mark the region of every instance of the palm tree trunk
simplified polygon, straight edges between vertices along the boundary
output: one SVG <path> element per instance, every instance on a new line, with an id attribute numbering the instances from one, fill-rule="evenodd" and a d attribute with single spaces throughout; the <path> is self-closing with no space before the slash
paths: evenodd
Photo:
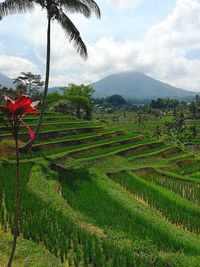
<path id="1" fill-rule="evenodd" d="M 51 43 L 51 18 L 52 17 L 48 16 L 48 20 L 47 35 L 47 46 L 46 65 L 46 70 L 45 85 L 43 97 L 40 114 L 40 116 L 38 120 L 38 123 L 35 129 L 35 137 L 34 141 L 36 140 L 38 136 L 42 123 L 43 118 L 45 110 L 45 107 L 48 90 L 49 83 L 50 69 L 50 61 Z M 21 149 L 20 148 L 20 152 L 25 153 L 32 147 L 33 141 L 33 140 L 30 139 L 26 145 Z"/>
<path id="2" fill-rule="evenodd" d="M 15 195 L 16 200 L 15 207 L 15 220 L 14 235 L 12 249 L 9 260 L 7 267 L 11 267 L 14 256 L 15 251 L 17 242 L 17 238 L 19 235 L 19 224 L 20 206 L 20 183 L 19 178 L 20 174 L 19 165 L 19 151 L 18 138 L 18 134 L 15 138 L 16 152 L 16 187 L 15 191 L 16 197 Z"/>

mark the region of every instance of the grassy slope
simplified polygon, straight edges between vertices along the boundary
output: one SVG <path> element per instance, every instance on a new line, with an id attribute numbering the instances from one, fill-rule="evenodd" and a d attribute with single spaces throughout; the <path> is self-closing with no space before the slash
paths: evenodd
<path id="1" fill-rule="evenodd" d="M 194 266 L 192 267 L 200 266 L 200 241 L 199 236 L 196 236 L 173 225 L 166 220 L 156 209 L 146 206 L 142 199 L 138 199 L 132 194 L 120 185 L 109 179 L 106 175 L 107 172 L 137 169 L 147 166 L 154 167 L 158 173 L 174 165 L 174 172 L 180 173 L 182 167 L 185 173 L 193 175 L 197 181 L 199 168 L 196 163 L 193 167 L 175 165 L 175 158 L 187 157 L 191 156 L 184 152 L 173 155 L 168 158 L 157 157 L 156 155 L 168 147 L 168 143 L 155 149 L 146 147 L 142 152 L 135 151 L 130 157 L 131 160 L 113 155 L 117 151 L 122 151 L 128 149 L 131 144 L 124 144 L 126 145 L 112 146 L 105 148 L 100 148 L 87 155 L 85 159 L 79 156 L 73 159 L 65 156 L 69 153 L 61 152 L 62 149 L 48 151 L 52 158 L 64 157 L 61 162 L 57 159 L 60 165 L 80 169 L 71 174 L 65 173 L 63 180 L 65 183 L 62 188 L 65 199 L 58 195 L 56 189 L 58 187 L 57 180 L 53 178 L 56 174 L 50 171 L 48 167 L 35 166 L 33 169 L 33 175 L 29 185 L 36 195 L 40 197 L 42 201 L 57 209 L 59 207 L 65 215 L 86 231 L 90 232 L 103 239 L 112 241 L 113 248 L 120 243 L 126 248 L 126 244 L 131 244 L 132 250 L 136 246 L 140 251 L 145 248 L 148 252 L 153 242 L 153 253 L 164 263 L 158 266 L 178 266 L 183 267 Z M 125 135 L 123 138 L 132 136 L 134 130 L 137 135 L 142 134 L 146 135 L 147 139 L 140 144 L 151 143 L 151 129 L 157 125 L 163 126 L 165 122 L 172 118 L 164 117 L 161 121 L 157 120 L 149 121 L 145 123 L 146 127 L 145 129 L 137 127 L 134 123 L 134 119 L 128 123 L 117 123 L 111 127 L 108 127 L 108 131 L 124 129 Z M 95 141 L 90 144 L 95 150 L 98 145 L 111 141 L 117 140 L 117 138 L 110 139 L 110 141 Z M 77 146 L 72 146 L 68 151 L 79 150 Z M 153 255 L 147 256 L 147 260 L 151 261 Z M 88 145 L 78 146 L 84 150 Z M 175 174 L 171 172 L 171 180 Z M 169 195 L 164 188 L 162 191 Z M 65 205 L 67 200 L 70 205 Z M 41 184 L 46 185 L 41 188 Z M 83 136 L 79 134 L 74 136 Z M 144 156 L 149 153 L 148 157 Z M 178 176 L 173 178 L 178 179 Z"/>
<path id="2" fill-rule="evenodd" d="M 45 248 L 30 241 L 26 240 L 22 238 L 19 238 L 17 244 L 16 252 L 13 264 L 12 266 L 15 267 L 60 267 L 65 266 L 60 263 L 59 259 L 54 256 L 48 252 Z M 0 267 L 6 267 L 6 265 L 8 261 L 9 254 L 12 246 L 12 239 L 13 237 L 9 234 L 4 233 L 0 230 Z"/>
<path id="3" fill-rule="evenodd" d="M 79 183 L 81 177 L 81 173 L 79 170 L 77 177 L 75 173 L 67 177 L 74 187 L 78 181 L 77 185 L 79 189 L 73 196 L 74 203 L 72 206 L 73 209 L 62 204 L 63 200 L 59 195 L 55 196 L 55 191 L 57 187 L 56 180 L 49 180 L 50 176 L 46 179 L 42 174 L 45 168 L 35 167 L 34 172 L 33 179 L 30 185 L 33 190 L 39 189 L 39 184 L 41 184 L 41 176 L 44 179 L 45 187 L 41 188 L 37 193 L 39 195 L 51 204 L 52 203 L 56 208 L 62 207 L 62 211 L 68 216 L 72 216 L 74 221 L 80 225 L 90 225 L 90 228 L 86 227 L 86 229 L 98 234 L 102 232 L 108 236 L 111 240 L 115 240 L 122 244 L 128 243 L 126 240 L 130 233 L 127 227 L 127 211 L 130 216 L 130 223 L 132 218 L 134 220 L 131 213 L 140 214 L 142 221 L 140 221 L 141 225 L 140 227 L 147 226 L 146 230 L 140 233 L 139 229 L 136 229 L 132 241 L 132 247 L 138 246 L 144 237 L 141 239 L 143 235 L 153 238 L 151 228 L 152 226 L 155 230 L 155 234 L 159 232 L 165 236 L 165 240 L 170 242 L 162 245 L 159 241 L 160 236 L 154 235 L 154 241 L 157 246 L 167 251 L 160 254 L 160 257 L 165 259 L 172 255 L 179 263 L 183 262 L 183 266 L 187 266 L 189 258 L 194 262 L 194 266 L 198 266 L 199 260 L 194 255 L 200 255 L 200 240 L 194 236 L 165 222 L 165 221 L 162 217 L 140 203 L 136 200 L 133 201 L 132 197 L 121 189 L 121 188 L 106 178 L 102 179 L 102 173 L 97 172 L 100 177 L 96 176 L 95 181 L 99 186 L 95 186 L 89 181 Z M 75 200 L 77 195 L 80 207 L 74 209 Z M 91 221 L 90 216 L 88 216 L 92 211 L 96 219 Z M 108 227 L 103 227 L 105 224 L 105 214 L 108 221 Z M 84 178 L 87 180 L 87 171 L 82 173 Z M 185 251 L 186 255 L 180 255 L 181 251 Z M 174 248 L 169 245 L 175 241 Z M 122 230 L 123 228 L 126 234 L 124 235 Z M 145 245 L 147 250 L 148 241 Z M 94 168 L 93 173 L 97 175 Z M 99 201 L 101 198 L 105 202 Z M 118 218 L 122 223 L 119 224 Z M 48 190 L 48 199 L 46 193 Z M 112 224 L 114 227 L 109 228 Z M 94 231 L 92 229 L 100 229 Z M 51 170 L 48 175 L 51 175 Z M 150 225 L 149 230 L 147 225 Z M 115 208 L 115 215 L 113 214 Z M 99 219 L 97 222 L 97 215 Z M 107 213 L 104 212 L 108 209 Z M 117 213 L 119 217 L 116 217 Z M 178 261 L 177 258 L 181 258 Z M 116 227 L 115 222 L 117 222 Z"/>

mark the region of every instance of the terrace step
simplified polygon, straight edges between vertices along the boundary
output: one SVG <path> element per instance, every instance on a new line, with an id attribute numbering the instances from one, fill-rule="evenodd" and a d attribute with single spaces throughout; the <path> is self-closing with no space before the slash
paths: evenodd
<path id="1" fill-rule="evenodd" d="M 119 136 L 123 135 L 123 132 L 121 131 L 113 131 L 111 132 L 99 133 L 89 136 L 84 137 L 84 136 L 79 138 L 63 139 L 55 141 L 47 142 L 39 144 L 34 145 L 32 148 L 33 151 L 41 151 L 57 147 L 61 147 L 66 146 L 83 144 L 94 141 L 110 138 L 115 136 Z"/>
<path id="2" fill-rule="evenodd" d="M 88 160 L 96 158 L 100 158 L 115 154 L 118 151 L 120 151 L 122 146 L 129 146 L 131 142 L 137 143 L 143 141 L 144 137 L 140 135 L 138 136 L 128 137 L 120 139 L 113 141 L 103 142 L 105 143 L 95 145 L 91 145 L 83 148 L 72 150 L 67 152 L 59 153 L 52 155 L 51 155 L 47 158 L 53 159 L 57 159 L 57 160 L 66 158 L 70 156 L 76 158 L 80 156 L 81 158 L 82 156 L 81 161 L 83 160 L 84 162 L 84 158 Z M 97 155 L 92 155 L 92 153 L 96 154 L 97 152 Z M 112 148 L 112 151 L 109 150 Z M 124 144 L 120 144 L 120 142 L 122 143 Z"/>
<path id="3" fill-rule="evenodd" d="M 92 150 L 94 147 L 94 152 L 98 150 L 95 150 L 96 146 L 92 146 L 87 148 L 90 149 L 91 147 L 90 155 L 82 157 L 81 161 L 83 161 L 87 159 L 87 161 L 90 160 L 96 160 L 101 159 L 105 157 L 107 157 L 111 155 L 117 155 L 122 152 L 125 151 L 131 147 L 132 148 L 136 148 L 139 146 L 143 145 L 152 144 L 152 141 L 147 140 L 145 144 L 143 142 L 141 145 L 141 143 L 144 139 L 144 137 L 143 136 L 139 136 L 140 138 L 142 137 L 142 140 L 129 145 L 129 143 L 122 145 L 116 147 L 112 145 L 111 148 L 113 147 L 112 151 L 111 152 L 109 148 L 105 149 L 99 149 L 99 152 L 101 152 L 96 154 L 98 155 L 92 155 Z M 60 153 L 52 155 L 48 158 L 55 159 L 61 159 L 65 158 L 69 156 L 69 152 L 65 153 Z M 75 152 L 75 154 L 80 151 L 81 153 L 82 149 L 77 149 L 79 150 L 72 151 L 72 153 Z M 109 143 L 111 143 L 110 141 Z M 127 146 L 128 145 L 130 146 Z"/>
<path id="4" fill-rule="evenodd" d="M 195 178 L 199 180 L 200 182 L 200 171 L 196 171 L 198 172 L 195 172 L 189 175 L 191 176 L 188 177 L 194 178 L 195 180 Z"/>
<path id="5" fill-rule="evenodd" d="M 41 128 L 42 130 L 46 128 L 57 127 L 72 127 L 86 125 L 86 126 L 91 125 L 91 122 L 87 121 L 80 121 L 76 120 L 72 121 L 59 121 L 59 120 L 55 122 L 49 122 L 43 123 Z M 7 134 L 8 132 L 8 130 L 6 126 L 0 126 L 0 133 L 4 133 Z M 37 123 L 29 123 L 28 125 L 33 128 L 37 126 Z M 22 132 L 24 131 L 24 126 L 22 125 L 20 125 L 19 129 L 21 133 Z M 101 124 L 96 123 L 96 125 L 102 125 L 102 122 Z"/>
<path id="6" fill-rule="evenodd" d="M 44 121 L 49 121 L 47 122 L 62 120 L 75 120 L 77 119 L 73 116 L 69 115 L 59 115 L 51 116 L 48 115 L 44 116 L 43 122 Z M 35 115 L 33 116 L 29 115 L 31 116 L 26 116 L 22 119 L 28 123 L 37 121 L 39 118 L 40 117 Z"/>
<path id="7" fill-rule="evenodd" d="M 138 169 L 133 171 L 133 173 L 137 175 L 141 178 L 145 180 L 166 188 L 173 192 L 190 201 L 198 205 L 200 204 L 200 180 L 194 178 L 186 177 L 170 172 L 161 171 L 160 169 L 150 168 L 144 168 Z"/>
<path id="8" fill-rule="evenodd" d="M 130 144 L 140 141 L 141 141 L 145 138 L 142 136 L 133 136 L 135 137 L 124 138 L 114 141 L 110 141 L 106 143 L 101 144 L 87 147 L 82 149 L 73 151 L 68 153 L 68 156 L 77 157 L 87 157 L 88 153 L 90 156 L 92 152 L 93 153 L 99 150 L 102 150 L 108 148 L 114 147 L 120 145 Z"/>
<path id="9" fill-rule="evenodd" d="M 200 210 L 198 206 L 188 200 L 183 198 L 175 193 L 161 186 L 146 180 L 134 174 L 130 171 L 123 171 L 116 173 L 109 173 L 108 176 L 132 193 L 137 195 L 143 199 L 148 205 L 157 210 L 161 213 L 169 220 L 174 224 L 178 225 L 182 225 L 183 228 L 188 230 L 194 233 L 200 233 Z"/>
<path id="10" fill-rule="evenodd" d="M 154 209 L 139 201 L 138 201 L 136 197 L 121 186 L 110 179 L 106 175 L 98 176 L 99 172 L 94 170 L 89 173 L 86 169 L 76 170 L 74 171 L 60 174 L 61 187 L 62 189 L 62 195 L 72 207 L 75 210 L 80 213 L 90 221 L 105 229 L 108 234 L 120 230 L 120 236 L 126 236 L 133 242 L 139 240 L 150 239 L 157 248 L 158 245 L 160 250 L 165 251 L 171 248 L 173 243 L 173 252 L 181 250 L 191 255 L 190 253 L 198 254 L 200 250 L 200 240 L 195 236 L 190 233 L 184 231 L 173 225 Z M 166 240 L 166 242 L 159 242 L 162 240 Z M 197 244 L 193 242 L 195 238 Z"/>
<path id="11" fill-rule="evenodd" d="M 153 141 L 153 143 L 151 140 L 151 142 L 134 146 L 124 149 L 123 149 L 115 154 L 119 156 L 124 156 L 129 157 L 136 153 L 146 151 L 144 150 L 156 148 L 164 145 L 165 144 L 164 141 L 155 141 L 157 142 Z"/>
<path id="12" fill-rule="evenodd" d="M 162 157 L 162 153 L 164 152 L 164 153 L 170 149 L 174 147 L 170 146 L 172 145 L 166 144 L 160 147 L 152 148 L 143 152 L 138 155 L 128 157 L 129 160 L 140 159 L 154 156 L 158 157 Z"/>
<path id="13" fill-rule="evenodd" d="M 73 191 L 74 199 L 71 204 L 76 207 L 71 208 L 64 198 L 69 198 L 70 194 L 64 196 L 59 194 L 53 194 L 51 189 L 53 184 L 57 193 L 57 181 L 45 178 L 46 170 L 37 174 L 37 182 L 34 188 L 37 194 L 41 195 L 41 183 L 46 185 L 42 188 L 45 192 L 44 201 L 51 205 L 51 210 L 59 211 L 67 221 L 70 221 L 71 233 L 75 225 L 80 225 L 79 235 L 84 231 L 84 237 L 88 232 L 91 240 L 91 233 L 95 238 L 95 243 L 99 239 L 102 244 L 106 244 L 106 255 L 108 255 L 109 249 L 116 251 L 116 245 L 121 249 L 117 250 L 123 255 L 123 248 L 130 257 L 134 252 L 133 258 L 143 258 L 142 252 L 145 248 L 144 258 L 147 259 L 143 265 L 140 261 L 132 262 L 129 256 L 129 266 L 150 266 L 146 251 L 152 251 L 152 242 L 161 256 L 163 260 L 158 266 L 167 266 L 168 259 L 164 260 L 165 251 L 169 252 L 168 258 L 178 255 L 180 250 L 187 255 L 189 264 L 191 255 L 196 256 L 200 254 L 200 243 L 197 237 L 193 236 L 189 233 L 183 231 L 168 222 L 152 209 L 143 205 L 143 204 L 133 198 L 129 193 L 124 191 L 122 187 L 117 186 L 114 182 L 108 179 L 102 179 L 102 177 L 93 177 L 87 182 L 87 176 L 84 180 L 84 175 L 80 175 L 80 179 L 71 175 L 72 179 L 69 178 L 70 185 L 68 189 Z M 181 255 L 178 262 L 176 259 L 177 266 L 189 266 Z M 79 199 L 83 209 L 75 205 Z M 89 216 L 81 216 L 85 211 L 89 213 Z M 55 227 L 58 232 L 60 226 L 58 222 Z M 107 219 L 107 217 L 111 217 L 111 225 Z M 85 189 L 78 185 L 82 184 L 85 185 Z M 141 239 L 142 250 L 140 250 L 140 241 Z M 104 266 L 104 264 L 98 264 L 95 266 Z M 125 238 L 121 233 L 126 232 Z M 151 239 L 151 243 L 144 241 Z M 198 267 L 199 259 L 198 263 L 192 266 Z M 77 190 L 72 190 L 75 185 Z M 156 252 L 156 259 L 158 262 L 158 257 Z M 105 210 L 109 211 L 107 216 Z M 123 221 L 125 225 L 120 226 Z M 83 246 L 85 243 L 81 239 Z M 152 262 L 155 262 L 155 256 Z M 173 243 L 173 251 L 171 248 Z M 161 244 L 164 243 L 164 248 Z M 116 267 L 116 264 L 111 265 Z M 45 179 L 45 183 L 42 181 Z M 166 240 L 164 242 L 159 241 Z"/>
<path id="14" fill-rule="evenodd" d="M 198 159 L 194 159 L 188 158 L 190 159 L 184 159 L 176 161 L 173 162 L 170 166 L 170 170 L 177 174 L 185 176 L 191 175 L 193 173 L 200 171 L 200 160 Z M 162 170 L 166 171 L 168 170 L 167 167 L 163 167 Z"/>
<path id="15" fill-rule="evenodd" d="M 84 127 L 84 126 L 65 129 L 60 129 L 48 131 L 41 131 L 38 136 L 39 139 L 42 140 L 47 140 L 50 136 L 51 138 L 53 137 L 64 136 L 68 134 L 86 133 L 91 132 L 96 132 L 100 130 L 105 126 L 103 125 L 95 126 L 94 124 L 94 126 L 90 126 Z M 27 133 L 19 133 L 19 137 L 21 141 L 27 141 L 27 140 L 29 137 Z M 9 134 L 1 134 L 0 136 L 0 140 L 2 140 L 11 137 L 11 135 Z"/>

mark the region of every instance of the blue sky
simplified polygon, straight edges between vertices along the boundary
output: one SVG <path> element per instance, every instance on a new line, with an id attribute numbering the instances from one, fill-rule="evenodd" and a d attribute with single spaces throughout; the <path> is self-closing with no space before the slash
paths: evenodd
<path id="1" fill-rule="evenodd" d="M 100 0 L 96 0 L 101 10 L 102 16 L 101 20 L 97 20 L 94 16 L 89 20 L 78 14 L 74 15 L 68 14 L 79 30 L 88 48 L 89 59 L 85 62 L 78 56 L 74 48 L 68 41 L 61 28 L 53 22 L 52 35 L 51 86 L 64 86 L 71 82 L 80 83 L 88 83 L 93 82 L 112 73 L 130 70 L 139 71 L 143 72 L 153 77 L 176 86 L 190 90 L 200 91 L 200 77 L 199 73 L 200 65 L 200 0 Z M 30 71 L 44 75 L 45 71 L 46 37 L 46 13 L 37 7 L 34 12 L 21 15 L 15 15 L 9 16 L 0 21 L 0 72 L 12 77 L 16 77 L 21 71 Z"/>

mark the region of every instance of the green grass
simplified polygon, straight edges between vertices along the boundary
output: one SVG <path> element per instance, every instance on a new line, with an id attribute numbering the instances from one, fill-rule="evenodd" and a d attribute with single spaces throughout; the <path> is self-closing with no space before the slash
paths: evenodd
<path id="1" fill-rule="evenodd" d="M 166 121 L 172 120 L 172 116 L 164 116 L 160 119 L 153 119 L 145 122 L 145 128 L 140 128 L 134 123 L 135 113 L 127 113 L 127 117 L 123 119 L 123 114 L 119 112 L 120 118 L 119 123 L 112 123 L 112 114 L 107 116 L 108 124 L 82 121 L 65 116 L 48 114 L 43 125 L 43 133 L 33 148 L 43 150 L 33 152 L 26 155 L 21 155 L 21 173 L 20 182 L 23 189 L 21 197 L 21 227 L 24 238 L 29 239 L 36 244 L 44 245 L 53 254 L 64 260 L 66 266 L 130 267 L 148 267 L 152 266 L 163 267 L 200 267 L 200 261 L 200 209 L 199 205 L 200 201 L 200 173 L 198 156 L 175 147 L 164 137 L 158 140 L 152 139 L 152 129 L 159 124 L 162 128 Z M 14 157 L 10 156 L 10 164 L 0 165 L 0 223 L 3 230 L 13 228 L 15 162 Z M 27 116 L 26 121 L 33 127 L 37 118 L 33 116 Z M 5 258 L 6 252 L 2 253 L 0 240 L 0 257 Z M 23 252 L 20 261 L 27 259 Z M 30 244 L 30 254 L 35 249 Z M 38 256 L 38 262 L 43 261 L 42 256 Z M 3 239 L 2 247 L 8 242 Z M 44 247 L 39 247 L 39 251 L 43 251 Z M 45 156 L 49 163 L 43 160 Z M 137 140 L 137 136 L 144 140 Z M 23 243 L 26 249 L 28 244 Z M 40 267 L 51 266 L 46 264 Z"/>
<path id="2" fill-rule="evenodd" d="M 103 128 L 103 129 L 97 131 L 99 132 L 88 132 L 84 133 L 68 134 L 65 136 L 60 137 L 60 136 L 51 137 L 51 135 L 48 139 L 48 142 L 44 140 L 38 140 L 36 141 L 36 145 L 37 145 L 50 142 L 58 142 L 62 140 L 76 139 L 83 138 L 92 137 L 103 134 L 110 133 L 119 133 L 115 135 L 123 135 L 124 133 L 122 131 L 106 129 L 107 128 Z"/>
<path id="3" fill-rule="evenodd" d="M 87 143 L 83 143 L 79 145 L 75 144 L 69 145 L 68 146 L 56 147 L 46 150 L 42 151 L 30 152 L 28 155 L 24 154 L 21 155 L 21 159 L 27 159 L 28 157 L 31 159 L 38 157 L 42 155 L 46 156 L 60 154 L 60 153 L 69 154 L 67 155 L 82 153 L 82 151 L 86 151 L 91 149 L 94 148 L 100 148 L 105 145 L 108 146 L 114 146 L 115 143 L 122 142 L 128 142 L 132 140 L 133 143 L 135 138 L 136 140 L 137 138 L 138 137 L 122 136 L 113 136 L 115 137 L 106 138 L 103 140 L 97 140 L 92 142 L 90 141 Z M 14 156 L 13 156 L 9 158 L 14 160 Z M 134 142 L 137 143 L 139 142 Z"/>
<path id="4" fill-rule="evenodd" d="M 174 146 L 172 146 L 169 144 L 165 144 L 159 147 L 151 148 L 144 149 L 146 150 L 144 151 L 139 151 L 134 154 L 134 156 L 129 156 L 128 159 L 131 160 L 142 158 L 145 158 L 155 156 L 159 157 L 160 155 L 160 158 L 162 153 L 167 151 L 172 148 L 174 148 Z"/>
<path id="5" fill-rule="evenodd" d="M 178 174 L 181 175 L 191 175 L 191 174 L 199 171 L 200 169 L 200 160 L 190 159 L 183 159 L 185 160 L 180 160 L 175 163 L 174 162 L 171 166 L 171 170 L 173 170 L 173 172 Z"/>
<path id="6" fill-rule="evenodd" d="M 110 141 L 103 144 L 102 141 L 100 145 L 94 145 L 88 146 L 85 148 L 75 149 L 71 151 L 55 154 L 50 156 L 51 159 L 63 159 L 70 156 L 77 158 L 79 158 L 81 155 L 81 158 L 94 159 L 99 157 L 99 158 L 114 154 L 117 154 L 125 151 L 131 147 L 131 143 L 121 145 L 114 141 L 115 142 L 110 142 Z M 148 144 L 152 144 L 155 142 L 151 140 L 141 140 L 143 141 L 138 141 L 132 142 L 132 146 L 134 147 L 144 145 L 150 143 Z M 105 144 L 107 146 L 106 148 L 100 147 Z M 134 146 L 133 144 L 134 142 Z"/>
<path id="7" fill-rule="evenodd" d="M 68 127 L 72 127 L 86 125 L 84 126 L 95 125 L 103 125 L 99 123 L 92 123 L 88 121 L 79 121 L 73 120 L 75 121 L 60 121 L 45 123 L 43 123 L 41 128 L 42 130 L 42 131 L 46 129 L 47 130 L 51 130 L 59 128 Z M 0 132 L 1 134 L 5 134 L 9 132 L 5 126 L 0 126 Z M 37 121 L 34 123 L 28 123 L 29 127 L 33 128 L 34 129 L 37 125 Z M 24 133 L 25 131 L 25 127 L 21 124 L 19 128 L 20 133 Z"/>
<path id="8" fill-rule="evenodd" d="M 200 240 L 196 239 L 197 243 L 193 243 L 195 237 L 191 234 L 185 234 L 184 231 L 177 228 L 168 223 L 157 213 L 139 202 L 118 186 L 113 183 L 109 180 L 105 178 L 99 177 L 94 174 L 90 175 L 86 170 L 80 169 L 65 176 L 61 175 L 62 185 L 62 193 L 63 195 L 74 209 L 77 210 L 86 216 L 90 222 L 104 228 L 107 233 L 111 234 L 117 232 L 133 241 L 138 240 L 152 240 L 156 247 L 165 251 L 172 251 L 183 250 L 187 253 L 192 254 L 194 253 L 193 248 L 197 251 L 200 249 Z"/>
<path id="9" fill-rule="evenodd" d="M 67 136 L 64 138 L 60 138 L 57 140 L 56 140 L 45 142 L 44 141 L 38 144 L 33 145 L 33 150 L 42 148 L 46 146 L 49 148 L 50 145 L 53 145 L 54 147 L 57 145 L 68 145 L 75 144 L 88 143 L 92 141 L 96 142 L 94 141 L 102 140 L 102 141 L 108 138 L 111 138 L 112 140 L 112 137 L 117 136 L 115 137 L 122 135 L 121 132 L 117 131 L 103 131 L 105 132 L 89 134 L 76 135 L 76 139 L 74 135 L 72 136 Z"/>
<path id="10" fill-rule="evenodd" d="M 137 195 L 152 207 L 157 209 L 173 223 L 178 225 L 182 225 L 186 229 L 190 230 L 191 232 L 200 233 L 200 209 L 195 205 L 189 201 L 180 197 L 180 196 L 158 185 L 153 183 L 148 180 L 144 180 L 130 172 L 123 171 L 125 172 L 110 174 L 109 176 L 117 182 L 118 182 L 133 193 Z"/>
<path id="11" fill-rule="evenodd" d="M 65 266 L 61 264 L 60 260 L 48 252 L 45 248 L 30 241 L 24 239 L 20 237 L 17 242 L 16 252 L 12 266 L 15 267 L 46 267 L 44 266 L 53 267 L 63 267 Z M 2 267 L 6 267 L 7 265 L 12 246 L 12 241 L 13 237 L 9 234 L 3 233 L 5 232 L 0 231 L 0 266 Z"/>
<path id="12" fill-rule="evenodd" d="M 153 169 L 146 168 L 148 169 L 140 169 L 133 172 L 146 180 L 166 188 L 175 193 L 179 195 L 183 198 L 187 199 L 194 203 L 199 205 L 200 203 L 200 180 L 194 179 L 188 177 L 184 177 L 173 173 L 161 171 L 158 169 Z"/>
<path id="13" fill-rule="evenodd" d="M 63 126 L 58 128 L 58 126 L 56 125 L 49 127 L 49 129 L 47 130 L 41 130 L 39 136 L 41 137 L 46 134 L 46 135 L 50 135 L 54 133 L 58 133 L 63 131 L 64 133 L 70 131 L 93 129 L 99 129 L 103 127 L 105 125 L 101 124 L 87 124 L 87 126 L 84 126 L 80 125 L 76 127 L 72 126 L 73 127 L 65 127 Z M 10 133 L 6 133 L 2 134 L 1 132 L 0 137 L 1 139 L 10 136 Z M 23 131 L 19 133 L 19 137 L 26 134 L 27 133 L 23 128 Z"/>

